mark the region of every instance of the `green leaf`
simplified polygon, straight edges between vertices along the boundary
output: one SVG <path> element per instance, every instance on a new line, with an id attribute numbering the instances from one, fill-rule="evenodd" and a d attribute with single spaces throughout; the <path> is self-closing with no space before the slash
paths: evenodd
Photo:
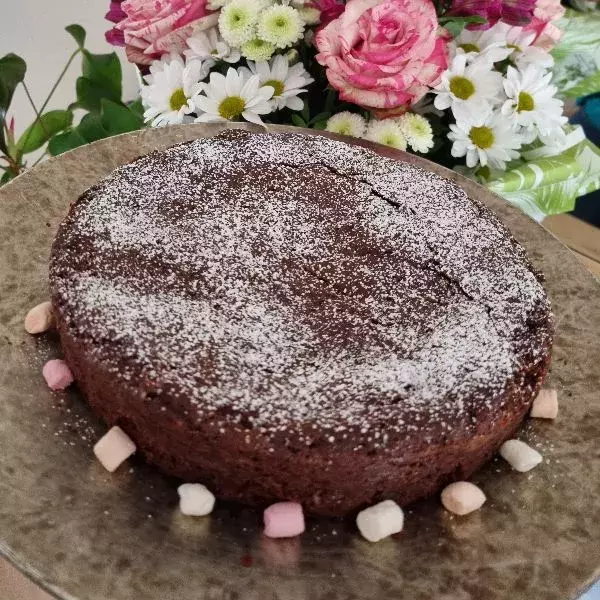
<path id="1" fill-rule="evenodd" d="M 141 98 L 139 98 L 127 104 L 130 111 L 139 116 L 143 122 L 144 114 L 145 110 L 142 103 Z"/>
<path id="2" fill-rule="evenodd" d="M 16 87 L 24 80 L 26 69 L 26 63 L 22 58 L 14 54 L 8 54 L 0 59 L 0 149 L 3 153 L 8 154 L 8 149 L 5 137 L 5 117 L 12 100 Z"/>
<path id="3" fill-rule="evenodd" d="M 487 184 L 489 188 L 520 208 L 537 220 L 541 220 L 544 216 L 566 212 L 573 210 L 577 196 L 600 189 L 600 150 L 585 138 L 584 140 L 556 156 L 541 158 L 522 163 L 498 176 Z"/>
<path id="4" fill-rule="evenodd" d="M 310 110 L 309 103 L 306 99 L 304 102 L 304 106 L 301 112 L 302 119 L 303 119 L 305 123 L 309 123 L 308 122 L 310 118 Z"/>
<path id="5" fill-rule="evenodd" d="M 296 126 L 306 128 L 307 124 L 300 116 L 296 114 L 292 114 L 291 117 L 292 123 Z"/>
<path id="6" fill-rule="evenodd" d="M 87 142 L 91 142 L 108 137 L 111 135 L 103 126 L 101 117 L 96 113 L 87 113 L 82 119 L 76 129 L 77 133 Z"/>
<path id="7" fill-rule="evenodd" d="M 13 95 L 17 85 L 23 81 L 26 73 L 26 63 L 22 58 L 14 54 L 8 54 L 0 59 L 0 118 L 8 109 L 12 100 Z"/>
<path id="8" fill-rule="evenodd" d="M 318 114 L 315 117 L 310 120 L 309 125 L 313 125 L 314 124 L 318 121 L 327 120 L 331 115 L 331 113 L 327 112 L 322 112 Z"/>
<path id="9" fill-rule="evenodd" d="M 580 81 L 574 86 L 563 92 L 564 96 L 576 98 L 581 97 L 598 92 L 600 91 L 600 70 L 595 73 L 587 77 Z"/>
<path id="10" fill-rule="evenodd" d="M 106 90 L 100 85 L 84 77 L 79 77 L 76 82 L 76 89 L 77 99 L 76 108 L 80 108 L 92 112 L 100 112 L 101 102 L 102 99 L 107 97 Z"/>
<path id="11" fill-rule="evenodd" d="M 61 154 L 67 151 L 86 144 L 87 142 L 76 130 L 72 130 L 58 135 L 54 137 L 49 141 L 48 148 L 49 153 L 53 156 Z"/>
<path id="12" fill-rule="evenodd" d="M 586 13 L 582 13 L 569 9 L 565 13 L 564 17 L 554 23 L 563 33 L 561 40 L 551 51 L 551 55 L 559 62 L 571 54 L 579 52 L 585 52 L 596 56 L 600 50 L 600 12 Z"/>
<path id="13" fill-rule="evenodd" d="M 312 127 L 317 130 L 325 130 L 325 129 L 327 125 L 327 120 L 322 120 L 315 122 Z"/>
<path id="14" fill-rule="evenodd" d="M 58 133 L 70 127 L 73 117 L 72 113 L 67 110 L 54 110 L 41 115 L 33 124 L 26 129 L 17 142 L 17 150 L 24 154 L 32 152 L 40 148 L 52 137 Z"/>
<path id="15" fill-rule="evenodd" d="M 9 171 L 5 171 L 0 179 L 0 186 L 3 185 L 13 179 L 14 177 L 13 173 Z"/>
<path id="16" fill-rule="evenodd" d="M 79 48 L 83 49 L 85 43 L 86 37 L 86 33 L 85 29 L 81 26 L 77 24 L 73 24 L 66 27 L 65 29 L 74 39 L 79 47 Z"/>
<path id="17" fill-rule="evenodd" d="M 472 16 L 456 17 L 452 16 L 442 17 L 439 18 L 439 22 L 453 37 L 457 37 L 467 25 L 474 24 L 482 24 L 487 23 L 488 20 L 478 15 L 470 15 Z"/>
<path id="18" fill-rule="evenodd" d="M 143 125 L 143 119 L 127 108 L 127 107 L 105 99 L 101 100 L 102 125 L 108 131 L 110 135 L 115 135 L 140 129 Z"/>
<path id="19" fill-rule="evenodd" d="M 83 76 L 104 91 L 103 97 L 119 102 L 122 94 L 122 75 L 121 64 L 118 57 L 114 52 L 109 54 L 93 54 L 86 50 L 83 50 L 82 72 Z"/>

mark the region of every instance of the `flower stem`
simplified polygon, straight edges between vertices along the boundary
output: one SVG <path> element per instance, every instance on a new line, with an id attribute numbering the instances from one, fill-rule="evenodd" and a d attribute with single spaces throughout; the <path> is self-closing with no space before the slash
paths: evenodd
<path id="1" fill-rule="evenodd" d="M 67 71 L 75 57 L 82 51 L 79 47 L 77 50 L 75 50 L 68 60 L 65 66 L 50 91 L 48 96 L 44 102 L 39 112 L 42 113 L 48 104 L 50 100 Z"/>
<path id="2" fill-rule="evenodd" d="M 32 98 L 27 86 L 23 80 L 22 84 L 28 99 L 34 111 L 36 118 L 34 124 L 39 121 L 42 128 L 47 136 L 48 134 L 43 123 L 40 118 L 40 111 L 38 111 Z M 32 131 L 32 129 L 29 129 L 23 145 L 26 145 L 28 141 Z M 20 157 L 17 157 L 17 162 L 20 162 Z"/>

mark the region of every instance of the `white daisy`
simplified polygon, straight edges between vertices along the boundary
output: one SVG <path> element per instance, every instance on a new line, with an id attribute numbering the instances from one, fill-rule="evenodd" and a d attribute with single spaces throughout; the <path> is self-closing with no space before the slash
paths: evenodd
<path id="1" fill-rule="evenodd" d="M 257 124 L 263 124 L 260 115 L 271 113 L 272 109 L 269 101 L 274 91 L 272 87 L 260 85 L 259 76 L 248 77 L 242 72 L 237 72 L 230 66 L 226 76 L 214 71 L 210 75 L 209 83 L 202 84 L 203 93 L 194 96 L 193 101 L 199 112 L 196 122 L 218 122 L 235 120 L 241 118 Z"/>
<path id="2" fill-rule="evenodd" d="M 488 30 L 470 30 L 465 28 L 455 40 L 449 46 L 452 57 L 456 54 L 464 53 L 469 63 L 479 57 L 491 64 L 498 62 L 505 59 L 511 54 L 512 49 L 506 47 L 506 32 L 503 27 L 498 27 L 503 23 L 499 22 Z"/>
<path id="3" fill-rule="evenodd" d="M 412 113 L 406 113 L 396 120 L 401 130 L 406 138 L 409 145 L 415 152 L 426 153 L 433 147 L 434 143 L 432 128 L 428 120 L 420 115 Z"/>
<path id="4" fill-rule="evenodd" d="M 466 155 L 466 165 L 471 168 L 479 164 L 483 166 L 488 165 L 493 168 L 504 170 L 508 161 L 518 158 L 520 154 L 517 150 L 521 147 L 522 141 L 521 136 L 514 130 L 509 121 L 499 113 L 490 112 L 486 115 L 466 115 L 455 123 L 450 125 L 450 132 L 447 137 L 453 142 L 451 153 L 453 157 L 461 157 Z"/>
<path id="5" fill-rule="evenodd" d="M 220 36 L 216 27 L 206 31 L 202 31 L 195 34 L 186 41 L 188 48 L 184 51 L 184 55 L 190 60 L 196 59 L 200 59 L 210 64 L 211 68 L 219 59 L 228 63 L 235 63 L 239 61 L 241 56 L 238 50 L 230 47 Z"/>
<path id="6" fill-rule="evenodd" d="M 494 27 L 499 27 L 504 28 L 507 47 L 512 50 L 509 59 L 515 63 L 519 68 L 523 68 L 529 64 L 534 64 L 539 67 L 544 68 L 551 68 L 555 62 L 549 52 L 539 47 L 532 45 L 536 37 L 535 32 L 526 31 L 521 26 L 509 26 L 503 23 L 499 23 Z"/>
<path id="7" fill-rule="evenodd" d="M 223 8 L 219 17 L 219 30 L 224 40 L 231 46 L 238 47 L 255 37 L 255 29 L 262 6 L 259 0 L 230 0 Z"/>
<path id="8" fill-rule="evenodd" d="M 406 150 L 407 145 L 407 141 L 398 123 L 391 119 L 374 120 L 369 123 L 364 139 L 372 141 L 401 150 Z"/>
<path id="9" fill-rule="evenodd" d="M 434 101 L 434 106 L 439 109 L 444 110 L 451 107 L 453 113 L 456 118 L 476 114 L 480 115 L 485 114 L 498 103 L 502 88 L 502 77 L 500 73 L 493 70 L 487 60 L 477 59 L 468 64 L 466 54 L 458 54 L 452 61 L 449 69 L 444 72 L 440 83 L 434 90 L 437 95 Z"/>
<path id="10" fill-rule="evenodd" d="M 255 38 L 242 44 L 241 49 L 242 55 L 247 59 L 255 61 L 265 61 L 270 59 L 275 50 L 274 45 L 258 38 Z"/>
<path id="11" fill-rule="evenodd" d="M 291 6 L 287 5 L 277 5 L 269 7 L 261 13 L 258 23 L 258 37 L 275 45 L 276 48 L 285 48 L 293 44 L 302 37 L 304 30 L 305 24 L 297 10 Z"/>
<path id="12" fill-rule="evenodd" d="M 366 128 L 366 120 L 360 115 L 348 111 L 344 111 L 334 115 L 328 119 L 326 126 L 326 131 L 348 136 L 361 137 L 364 135 Z"/>
<path id="13" fill-rule="evenodd" d="M 521 71 L 509 66 L 503 83 L 505 92 L 508 98 L 502 107 L 502 113 L 516 126 L 523 127 L 528 141 L 532 141 L 538 136 L 547 139 L 554 136 L 564 134 L 562 128 L 567 122 L 567 118 L 563 116 L 563 102 L 555 97 L 557 90 L 555 86 L 551 85 L 552 73 L 547 73 L 542 69 L 533 65 L 529 65 Z"/>
<path id="14" fill-rule="evenodd" d="M 187 64 L 177 55 L 165 61 L 157 61 L 152 65 L 150 75 L 144 77 L 148 85 L 144 86 L 141 91 L 142 100 L 145 108 L 144 119 L 154 126 L 182 123 L 195 109 L 192 97 L 201 90 L 200 81 L 208 74 L 208 70 L 201 60 L 192 61 Z"/>
<path id="15" fill-rule="evenodd" d="M 271 86 L 275 91 L 270 101 L 275 111 L 286 107 L 296 111 L 302 110 L 304 103 L 298 96 L 307 91 L 305 87 L 314 81 L 300 62 L 290 67 L 287 59 L 282 55 L 277 55 L 269 62 L 264 61 L 256 62 L 248 61 L 248 69 L 240 68 L 248 78 L 253 75 L 257 75 L 261 86 Z"/>

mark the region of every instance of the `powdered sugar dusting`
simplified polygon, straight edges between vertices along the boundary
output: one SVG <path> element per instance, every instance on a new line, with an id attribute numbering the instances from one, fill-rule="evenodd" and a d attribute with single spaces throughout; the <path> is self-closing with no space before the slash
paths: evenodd
<path id="1" fill-rule="evenodd" d="M 468 199 L 459 187 L 441 177 L 339 142 L 296 135 L 229 135 L 183 144 L 123 166 L 81 198 L 59 231 L 50 268 L 54 297 L 71 333 L 86 341 L 97 361 L 125 382 L 151 392 L 154 401 L 202 419 L 218 415 L 219 423 L 258 430 L 267 436 L 294 434 L 309 445 L 317 438 L 338 441 L 351 437 L 356 447 L 386 446 L 391 438 L 419 431 L 432 434 L 475 425 L 480 414 L 498 413 L 504 393 L 523 365 L 545 359 L 549 348 L 548 303 L 542 287 L 513 240 L 489 213 Z"/>

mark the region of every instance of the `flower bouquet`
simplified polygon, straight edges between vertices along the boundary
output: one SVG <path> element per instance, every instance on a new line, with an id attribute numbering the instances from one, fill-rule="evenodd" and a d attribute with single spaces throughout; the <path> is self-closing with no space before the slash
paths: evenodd
<path id="1" fill-rule="evenodd" d="M 49 141 L 45 152 L 55 154 L 97 139 L 146 125 L 158 126 L 186 122 L 241 121 L 298 125 L 363 138 L 422 155 L 479 181 L 535 218 L 571 210 L 577 197 L 600 188 L 600 150 L 586 139 L 581 126 L 570 126 L 564 113 L 564 104 L 600 91 L 600 4 L 583 0 L 572 0 L 568 10 L 555 0 L 283 0 L 115 0 L 106 16 L 114 25 L 105 35 L 109 43 L 124 47 L 128 59 L 138 67 L 141 99 L 127 103 L 121 99 L 121 68 L 115 54 L 93 55 L 84 47 L 85 33 L 78 25 L 66 28 L 79 45 L 73 56 L 82 54 L 82 75 L 77 82 L 77 101 L 65 111 L 38 112 L 25 140 L 14 140 L 14 129 L 5 118 L 12 92 L 0 100 L 0 148 L 8 162 L 1 182 L 16 176 L 25 165 L 21 155 Z M 10 91 L 24 78 L 25 66 L 15 55 L 7 55 L 2 84 Z M 74 106 L 89 111 L 77 126 L 72 123 Z"/>

